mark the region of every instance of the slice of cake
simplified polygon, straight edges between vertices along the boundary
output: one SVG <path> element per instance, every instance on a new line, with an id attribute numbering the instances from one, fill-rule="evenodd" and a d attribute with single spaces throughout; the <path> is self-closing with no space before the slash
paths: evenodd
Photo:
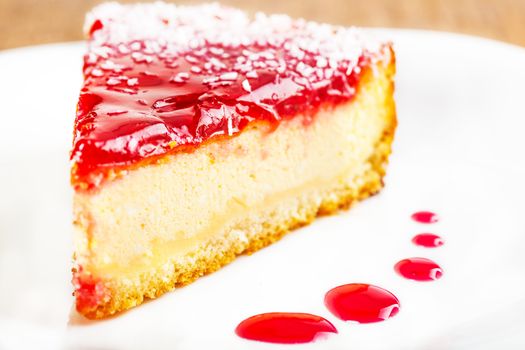
<path id="1" fill-rule="evenodd" d="M 71 179 L 74 190 L 75 257 L 74 282 L 77 311 L 90 318 L 101 318 L 132 307 L 214 271 L 244 253 L 251 253 L 277 240 L 290 230 L 310 222 L 318 215 L 330 213 L 376 193 L 381 187 L 396 123 L 393 95 L 394 55 L 390 44 L 367 39 L 360 31 L 288 18 L 283 15 L 256 15 L 253 20 L 240 11 L 215 4 L 183 8 L 161 3 L 124 6 L 109 2 L 96 8 L 87 17 L 88 50 L 84 60 L 84 82 L 79 99 L 73 140 Z"/>

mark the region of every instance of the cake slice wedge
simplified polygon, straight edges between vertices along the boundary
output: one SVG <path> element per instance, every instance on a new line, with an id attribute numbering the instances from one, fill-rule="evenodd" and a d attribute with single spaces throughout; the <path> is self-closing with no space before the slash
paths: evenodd
<path id="1" fill-rule="evenodd" d="M 309 223 L 318 215 L 332 213 L 380 191 L 396 125 L 395 106 L 393 98 L 395 59 L 391 44 L 370 39 L 360 30 L 291 19 L 283 15 L 257 15 L 252 19 L 241 11 L 216 4 L 184 7 L 161 3 L 130 5 L 108 3 L 95 8 L 87 16 L 88 49 L 84 59 L 84 83 L 79 97 L 71 156 L 71 182 L 74 189 L 75 262 L 73 276 L 77 311 L 89 318 L 102 318 L 130 308 L 216 270 L 243 254 L 251 253 L 276 241 L 292 229 Z"/>

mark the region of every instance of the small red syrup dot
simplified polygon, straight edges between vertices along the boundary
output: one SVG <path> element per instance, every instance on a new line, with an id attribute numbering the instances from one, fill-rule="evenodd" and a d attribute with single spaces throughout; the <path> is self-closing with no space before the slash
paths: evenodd
<path id="1" fill-rule="evenodd" d="M 337 333 L 337 329 L 327 320 L 320 316 L 304 313 L 279 313 L 266 313 L 253 316 L 246 319 L 239 324 L 235 331 L 238 336 L 245 339 L 271 343 L 291 344 L 296 343 L 305 343 L 312 342 L 318 336 L 323 333 Z"/>
<path id="2" fill-rule="evenodd" d="M 435 223 L 439 221 L 439 217 L 435 213 L 428 211 L 420 211 L 415 213 L 411 216 L 414 221 L 421 223 L 428 224 Z"/>
<path id="3" fill-rule="evenodd" d="M 360 323 L 369 323 L 383 321 L 396 315 L 399 311 L 400 305 L 399 301 L 391 292 L 379 287 L 367 284 L 347 284 L 335 288 L 326 293 L 325 300 L 326 307 L 337 317 L 345 321 L 356 321 Z"/>
<path id="4" fill-rule="evenodd" d="M 445 243 L 444 242 L 440 236 L 430 233 L 422 233 L 417 235 L 412 238 L 412 242 L 416 245 L 428 248 L 433 248 L 441 246 Z"/>
<path id="5" fill-rule="evenodd" d="M 408 279 L 419 281 L 433 281 L 438 279 L 442 277 L 443 271 L 439 265 L 429 259 L 423 258 L 408 258 L 400 261 L 396 264 L 394 268 L 397 273 L 404 277 Z"/>

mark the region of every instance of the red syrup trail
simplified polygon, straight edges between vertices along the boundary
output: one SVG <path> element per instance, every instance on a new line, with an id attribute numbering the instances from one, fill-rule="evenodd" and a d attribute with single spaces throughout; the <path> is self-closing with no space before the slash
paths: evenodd
<path id="1" fill-rule="evenodd" d="M 412 242 L 416 245 L 428 248 L 434 248 L 442 246 L 444 243 L 443 239 L 439 236 L 431 233 L 422 233 L 418 234 L 412 238 Z"/>
<path id="2" fill-rule="evenodd" d="M 400 306 L 399 300 L 391 292 L 379 287 L 367 284 L 346 284 L 335 288 L 326 293 L 325 298 L 325 305 L 335 316 L 345 321 L 355 321 L 361 323 L 370 323 L 384 321 L 394 316 L 399 312 Z"/>
<path id="3" fill-rule="evenodd" d="M 428 258 L 412 258 L 404 259 L 400 261 L 396 264 L 394 268 L 397 273 L 403 277 L 409 279 L 417 281 L 433 281 L 438 279 L 442 277 L 443 272 L 442 268 L 438 264 Z"/>
<path id="4" fill-rule="evenodd" d="M 289 344 L 300 343 L 306 343 L 314 341 L 320 335 L 324 333 L 337 333 L 337 329 L 327 320 L 319 316 L 306 313 L 279 313 L 266 313 L 253 316 L 246 319 L 239 324 L 235 330 L 236 334 L 240 337 L 245 339 L 271 343 Z"/>
<path id="5" fill-rule="evenodd" d="M 432 212 L 428 211 L 420 211 L 412 214 L 411 217 L 414 221 L 419 222 L 417 223 L 430 224 L 435 223 L 439 221 L 439 219 L 438 215 Z"/>

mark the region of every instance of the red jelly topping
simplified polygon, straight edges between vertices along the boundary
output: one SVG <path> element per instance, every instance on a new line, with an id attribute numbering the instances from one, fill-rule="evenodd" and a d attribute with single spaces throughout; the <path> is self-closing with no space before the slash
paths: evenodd
<path id="1" fill-rule="evenodd" d="M 428 224 L 435 223 L 439 221 L 439 219 L 438 215 L 432 212 L 428 211 L 420 211 L 413 214 L 412 214 L 411 218 L 415 221 L 421 223 Z"/>
<path id="2" fill-rule="evenodd" d="M 82 266 L 73 271 L 73 284 L 75 288 L 74 294 L 76 299 L 76 309 L 84 312 L 88 312 L 96 308 L 106 296 L 106 291 L 103 283 L 95 279 L 91 276 L 82 272 Z"/>
<path id="3" fill-rule="evenodd" d="M 101 21 L 100 20 L 96 20 L 92 25 L 89 31 L 89 37 L 91 37 L 95 31 L 96 31 L 103 28 L 103 25 Z"/>
<path id="4" fill-rule="evenodd" d="M 325 300 L 326 307 L 337 317 L 345 321 L 355 321 L 361 323 L 369 323 L 383 321 L 396 315 L 399 311 L 400 305 L 399 301 L 391 292 L 379 287 L 367 284 L 347 284 L 335 288 L 326 293 Z"/>
<path id="5" fill-rule="evenodd" d="M 410 258 L 399 261 L 395 266 L 395 271 L 402 276 L 408 279 L 419 281 L 433 281 L 438 279 L 442 277 L 443 271 L 439 265 L 429 259 L 423 258 Z"/>
<path id="6" fill-rule="evenodd" d="M 312 341 L 321 334 L 326 333 L 337 333 L 336 328 L 327 320 L 322 317 L 305 313 L 266 313 L 253 316 L 241 322 L 237 327 L 235 331 L 238 336 L 246 339 L 272 343 L 280 343 L 284 344 L 299 343 L 306 343 Z"/>
<path id="7" fill-rule="evenodd" d="M 422 233 L 417 235 L 412 238 L 412 242 L 417 245 L 429 248 L 433 248 L 438 247 L 443 245 L 444 243 L 443 239 L 439 236 L 435 234 L 429 233 Z"/>
<path id="8" fill-rule="evenodd" d="M 117 170 L 126 168 L 145 159 L 153 160 L 168 153 L 190 149 L 211 138 L 233 136 L 255 120 L 275 123 L 300 113 L 308 115 L 320 106 L 331 106 L 353 99 L 362 70 L 382 53 L 389 52 L 383 44 L 365 49 L 354 30 L 325 26 L 299 20 L 294 21 L 285 16 L 260 16 L 252 22 L 241 12 L 211 4 L 186 9 L 164 4 L 129 6 L 112 5 L 99 7 L 91 15 L 89 50 L 84 59 L 84 82 L 79 99 L 71 158 L 74 162 L 72 181 L 79 188 L 91 188 Z"/>

